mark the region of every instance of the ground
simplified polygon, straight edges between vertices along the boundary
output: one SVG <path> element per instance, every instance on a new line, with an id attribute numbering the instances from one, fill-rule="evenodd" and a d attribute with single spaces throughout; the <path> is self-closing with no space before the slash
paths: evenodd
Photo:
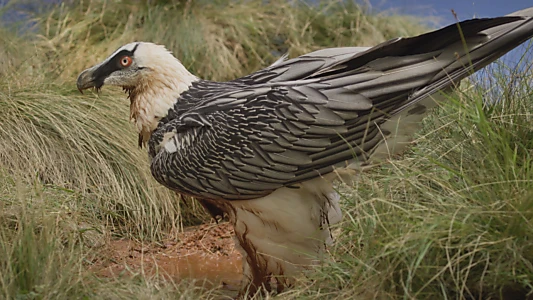
<path id="1" fill-rule="evenodd" d="M 238 285 L 242 275 L 241 255 L 235 248 L 233 238 L 233 228 L 228 222 L 218 224 L 214 223 L 191 227 L 180 233 L 176 239 L 169 240 L 156 244 L 143 244 L 128 239 L 112 240 L 102 247 L 101 254 L 93 262 L 92 270 L 98 275 L 106 277 L 119 276 L 126 274 L 159 274 L 169 279 L 177 281 L 184 279 L 193 279 L 198 280 L 198 284 L 214 286 L 225 286 L 230 289 L 234 289 Z"/>

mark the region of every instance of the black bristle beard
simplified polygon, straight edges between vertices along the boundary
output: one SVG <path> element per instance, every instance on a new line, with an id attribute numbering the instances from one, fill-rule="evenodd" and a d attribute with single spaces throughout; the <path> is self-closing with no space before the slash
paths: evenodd
<path id="1" fill-rule="evenodd" d="M 129 96 L 127 96 L 131 101 L 133 91 L 134 89 L 134 87 L 128 86 L 126 87 L 122 87 L 123 91 Z"/>

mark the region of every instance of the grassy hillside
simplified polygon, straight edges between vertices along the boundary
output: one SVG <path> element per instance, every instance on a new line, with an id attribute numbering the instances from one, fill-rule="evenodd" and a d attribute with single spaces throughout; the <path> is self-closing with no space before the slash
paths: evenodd
<path id="1" fill-rule="evenodd" d="M 206 221 L 205 215 L 194 201 L 181 202 L 179 197 L 157 184 L 151 177 L 146 152 L 136 147 L 136 136 L 129 122 L 129 103 L 118 89 L 108 88 L 97 94 L 80 95 L 75 88 L 75 78 L 81 70 L 100 61 L 121 45 L 136 39 L 164 44 L 193 72 L 204 78 L 218 80 L 232 79 L 272 63 L 284 52 L 294 56 L 324 47 L 374 45 L 392 37 L 413 35 L 428 30 L 409 17 L 371 15 L 350 1 L 325 2 L 315 7 L 296 2 L 265 1 L 102 1 L 92 0 L 73 6 L 60 6 L 45 15 L 35 16 L 36 30 L 18 37 L 8 29 L 0 30 L 0 216 L 0 298 L 48 299 L 81 298 L 88 299 L 212 298 L 221 292 L 192 287 L 186 282 L 176 284 L 157 276 L 137 276 L 102 279 L 91 273 L 91 263 L 103 244 L 116 237 L 155 242 L 173 235 L 185 226 Z M 404 156 L 361 175 L 354 188 L 344 194 L 345 219 L 335 230 L 339 240 L 331 250 L 333 259 L 311 276 L 314 281 L 304 280 L 294 289 L 279 297 L 284 299 L 319 298 L 341 299 L 357 295 L 363 299 L 431 299 L 494 298 L 520 299 L 531 290 L 533 275 L 532 181 L 531 160 L 533 104 L 526 73 L 511 87 L 502 75 L 491 82 L 499 104 L 488 107 L 483 104 L 485 90 L 470 89 L 459 93 L 428 119 L 414 146 Z M 496 68 L 487 74 L 494 77 L 503 72 Z"/>

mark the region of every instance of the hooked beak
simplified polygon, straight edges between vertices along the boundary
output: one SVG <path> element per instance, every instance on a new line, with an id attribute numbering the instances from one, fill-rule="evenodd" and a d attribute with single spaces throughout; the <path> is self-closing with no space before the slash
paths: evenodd
<path id="1" fill-rule="evenodd" d="M 97 84 L 94 77 L 94 73 L 95 71 L 101 65 L 98 65 L 87 69 L 80 73 L 80 74 L 77 79 L 77 87 L 79 91 L 83 94 L 83 90 L 95 87 L 94 88 L 97 90 L 101 88 L 102 84 Z"/>

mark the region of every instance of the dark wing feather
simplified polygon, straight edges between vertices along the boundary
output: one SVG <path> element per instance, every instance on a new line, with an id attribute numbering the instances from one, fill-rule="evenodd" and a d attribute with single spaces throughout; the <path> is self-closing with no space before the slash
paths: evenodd
<path id="1" fill-rule="evenodd" d="M 156 179 L 165 186 L 183 193 L 210 199 L 251 199 L 265 195 L 280 187 L 290 185 L 331 172 L 335 166 L 341 166 L 353 159 L 366 160 L 383 138 L 379 126 L 389 118 L 440 90 L 450 86 L 496 59 L 533 35 L 532 19 L 513 16 L 490 19 L 469 20 L 461 23 L 462 35 L 455 24 L 437 31 L 412 38 L 392 40 L 370 49 L 342 48 L 321 50 L 298 58 L 277 62 L 270 67 L 234 81 L 222 83 L 198 81 L 186 92 L 182 94 L 173 111 L 162 121 L 150 140 L 151 170 Z"/>

